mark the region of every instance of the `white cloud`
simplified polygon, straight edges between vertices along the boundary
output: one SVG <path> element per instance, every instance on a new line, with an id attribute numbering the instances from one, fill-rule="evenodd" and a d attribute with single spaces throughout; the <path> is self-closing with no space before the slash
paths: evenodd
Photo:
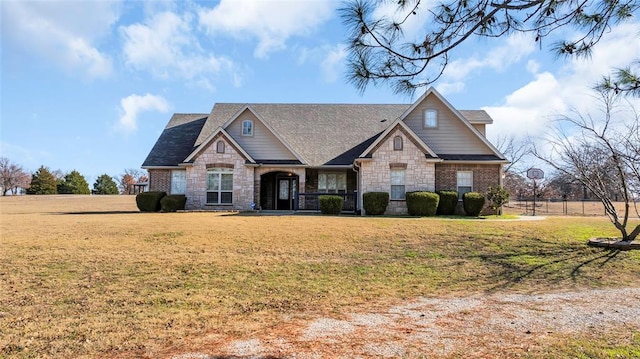
<path id="1" fill-rule="evenodd" d="M 549 72 L 537 73 L 534 80 L 505 97 L 502 105 L 484 108 L 495 120 L 494 124 L 488 128 L 488 136 L 497 138 L 497 134 L 506 135 L 512 134 L 521 135 L 543 136 L 549 129 L 549 121 L 559 115 L 573 109 L 583 112 L 596 113 L 599 109 L 599 102 L 594 100 L 594 93 L 591 89 L 602 77 L 616 68 L 623 67 L 640 57 L 640 23 L 618 25 L 610 30 L 594 49 L 590 59 L 570 59 L 554 74 Z M 540 64 L 528 62 L 527 69 L 532 73 L 540 70 Z M 630 99 L 634 104 L 640 108 L 640 99 Z"/>
<path id="2" fill-rule="evenodd" d="M 231 72 L 234 78 L 234 83 L 240 83 L 237 67 L 231 60 L 225 57 L 217 57 L 202 48 L 191 25 L 193 18 L 191 14 L 186 13 L 181 16 L 172 12 L 164 11 L 153 15 L 144 22 L 121 27 L 121 33 L 125 41 L 123 49 L 125 61 L 128 66 L 137 70 L 147 71 L 158 78 L 177 78 L 191 80 L 207 88 L 214 88 L 206 75 L 217 74 L 224 70 Z"/>
<path id="3" fill-rule="evenodd" d="M 458 92 L 464 90 L 464 82 L 473 72 L 488 68 L 499 72 L 503 71 L 508 67 L 524 58 L 535 50 L 535 43 L 532 36 L 528 34 L 516 33 L 507 37 L 505 42 L 489 51 L 481 57 L 477 53 L 467 58 L 456 59 L 448 64 L 442 78 L 442 83 L 437 86 L 445 93 Z"/>
<path id="4" fill-rule="evenodd" d="M 330 82 L 336 82 L 339 77 L 344 70 L 344 60 L 347 54 L 345 45 L 340 44 L 329 50 L 329 51 L 323 61 L 322 60 L 321 66 L 324 76 L 325 81 Z"/>
<path id="5" fill-rule="evenodd" d="M 121 131 L 127 133 L 135 132 L 137 128 L 138 117 L 140 113 L 145 112 L 154 111 L 162 113 L 165 113 L 169 111 L 170 107 L 169 103 L 161 96 L 148 94 L 142 95 L 133 94 L 120 100 L 120 103 L 122 115 L 117 124 L 117 128 Z"/>
<path id="6" fill-rule="evenodd" d="M 202 8 L 199 12 L 199 23 L 211 36 L 228 35 L 238 38 L 259 39 L 254 52 L 255 57 L 263 58 L 272 52 L 286 48 L 286 42 L 290 37 L 307 35 L 332 16 L 335 3 L 331 1 L 275 1 L 223 0 L 213 8 Z"/>
<path id="7" fill-rule="evenodd" d="M 120 1 L 72 2 L 51 2 L 31 1 L 25 2 L 11 1 L 2 3 L 2 33 L 4 38 L 29 51 L 34 52 L 47 59 L 70 71 L 80 69 L 90 77 L 106 77 L 112 73 L 112 62 L 110 57 L 99 50 L 94 43 L 102 37 L 108 34 L 119 17 Z"/>

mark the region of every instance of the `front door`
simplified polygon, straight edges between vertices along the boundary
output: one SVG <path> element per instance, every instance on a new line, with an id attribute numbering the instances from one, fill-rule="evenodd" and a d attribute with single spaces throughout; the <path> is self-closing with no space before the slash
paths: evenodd
<path id="1" fill-rule="evenodd" d="M 294 209 L 294 202 L 296 194 L 297 184 L 296 179 L 288 177 L 289 178 L 277 178 L 276 201 L 276 210 L 290 210 Z"/>

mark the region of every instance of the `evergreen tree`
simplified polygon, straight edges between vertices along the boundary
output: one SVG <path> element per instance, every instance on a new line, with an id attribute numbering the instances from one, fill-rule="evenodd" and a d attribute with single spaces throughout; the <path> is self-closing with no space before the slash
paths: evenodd
<path id="1" fill-rule="evenodd" d="M 90 194 L 89 186 L 87 182 L 84 177 L 78 171 L 74 170 L 65 176 L 63 180 L 58 187 L 58 193 L 65 194 Z"/>
<path id="2" fill-rule="evenodd" d="M 93 184 L 93 188 L 96 194 L 111 195 L 117 194 L 119 193 L 117 185 L 113 178 L 107 174 L 103 174 L 97 178 L 96 182 Z"/>
<path id="3" fill-rule="evenodd" d="M 27 193 L 40 195 L 45 194 L 56 194 L 57 192 L 56 179 L 46 166 L 41 166 L 32 176 L 31 184 L 29 189 Z"/>

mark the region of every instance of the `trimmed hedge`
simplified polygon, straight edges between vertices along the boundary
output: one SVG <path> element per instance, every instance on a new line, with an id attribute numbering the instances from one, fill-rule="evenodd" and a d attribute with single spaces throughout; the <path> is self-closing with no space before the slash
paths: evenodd
<path id="1" fill-rule="evenodd" d="M 344 202 L 344 198 L 342 196 L 326 195 L 322 195 L 318 197 L 320 210 L 322 214 L 338 215 L 341 213 Z"/>
<path id="2" fill-rule="evenodd" d="M 481 193 L 477 192 L 468 192 L 463 195 L 463 206 L 465 213 L 469 216 L 475 216 L 475 217 L 479 216 L 484 206 L 485 202 L 485 197 Z"/>
<path id="3" fill-rule="evenodd" d="M 425 191 L 417 191 L 413 192 L 406 192 L 406 202 L 409 215 L 414 216 L 431 216 L 435 215 L 438 207 L 439 200 L 439 196 L 437 193 Z"/>
<path id="4" fill-rule="evenodd" d="M 384 214 L 388 205 L 389 201 L 389 192 L 367 192 L 363 194 L 363 207 L 365 211 L 366 215 L 379 215 Z"/>
<path id="5" fill-rule="evenodd" d="M 455 210 L 458 203 L 459 195 L 457 191 L 449 190 L 443 190 L 435 192 L 440 196 L 437 211 L 437 215 L 451 215 L 455 214 Z"/>
<path id="6" fill-rule="evenodd" d="M 136 202 L 138 209 L 142 212 L 157 212 L 161 210 L 161 199 L 166 196 L 166 192 L 153 191 L 139 193 L 136 197 Z"/>
<path id="7" fill-rule="evenodd" d="M 167 195 L 160 200 L 161 208 L 162 212 L 175 212 L 178 210 L 184 210 L 186 203 L 186 196 L 183 194 L 176 194 L 174 195 Z"/>

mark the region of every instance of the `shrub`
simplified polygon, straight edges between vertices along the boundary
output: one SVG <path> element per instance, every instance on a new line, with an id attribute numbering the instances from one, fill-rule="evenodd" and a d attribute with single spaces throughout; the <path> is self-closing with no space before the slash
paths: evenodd
<path id="1" fill-rule="evenodd" d="M 186 202 L 186 196 L 182 194 L 176 194 L 174 195 L 167 195 L 163 197 L 160 201 L 161 207 L 162 212 L 175 212 L 178 210 L 184 210 Z"/>
<path id="2" fill-rule="evenodd" d="M 449 190 L 444 190 L 442 191 L 438 191 L 436 192 L 440 197 L 437 210 L 437 215 L 453 215 L 458 203 L 459 195 L 457 191 Z"/>
<path id="3" fill-rule="evenodd" d="M 406 199 L 407 207 L 409 215 L 414 216 L 431 216 L 435 215 L 438 207 L 439 199 L 439 195 L 433 192 L 421 191 L 414 192 L 406 192 Z"/>
<path id="4" fill-rule="evenodd" d="M 322 195 L 318 197 L 320 210 L 322 214 L 327 214 L 338 215 L 341 213 L 344 201 L 344 199 L 342 196 L 326 195 Z"/>
<path id="5" fill-rule="evenodd" d="M 162 198 L 166 196 L 166 192 L 151 191 L 139 193 L 136 197 L 136 202 L 138 209 L 142 212 L 157 212 L 161 210 L 161 206 L 160 202 Z"/>
<path id="6" fill-rule="evenodd" d="M 363 207 L 367 215 L 379 215 L 384 214 L 388 205 L 389 201 L 389 192 L 368 192 L 363 194 Z"/>
<path id="7" fill-rule="evenodd" d="M 500 214 L 503 205 L 509 201 L 510 194 L 505 188 L 501 186 L 495 187 L 489 187 L 487 191 L 486 197 L 490 204 L 490 207 L 495 210 L 495 214 L 498 215 Z"/>
<path id="8" fill-rule="evenodd" d="M 465 213 L 469 216 L 473 216 L 478 217 L 483 208 L 485 201 L 485 197 L 481 193 L 475 192 L 468 192 L 463 195 L 463 206 Z"/>

